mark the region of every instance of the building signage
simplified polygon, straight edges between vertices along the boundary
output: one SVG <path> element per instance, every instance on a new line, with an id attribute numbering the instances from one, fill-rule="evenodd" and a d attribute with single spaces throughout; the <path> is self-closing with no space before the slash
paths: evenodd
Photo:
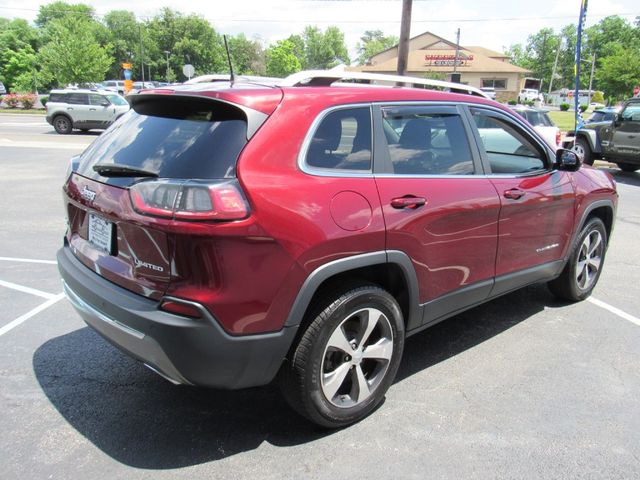
<path id="1" fill-rule="evenodd" d="M 466 66 L 470 66 L 470 62 L 473 61 L 474 57 L 473 55 L 467 55 L 460 53 L 458 56 L 456 63 L 456 56 L 453 54 L 449 55 L 437 54 L 429 54 L 425 55 L 426 66 L 454 66 L 454 64 L 462 67 Z"/>

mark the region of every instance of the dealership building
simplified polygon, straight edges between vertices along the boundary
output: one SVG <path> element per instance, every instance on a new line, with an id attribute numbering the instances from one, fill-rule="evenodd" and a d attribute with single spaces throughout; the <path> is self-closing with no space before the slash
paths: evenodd
<path id="1" fill-rule="evenodd" d="M 495 87 L 497 99 L 504 101 L 515 98 L 524 84 L 524 80 L 531 72 L 523 68 L 511 64 L 509 56 L 478 46 L 459 46 L 456 63 L 456 44 L 429 32 L 426 32 L 410 39 L 409 44 L 409 50 L 406 75 L 422 78 L 431 76 L 435 73 L 444 75 L 443 79 L 449 80 L 454 72 L 454 64 L 457 64 L 456 73 L 460 74 L 460 83 L 476 87 Z M 349 68 L 363 72 L 396 74 L 398 58 L 398 45 L 371 57 L 367 65 Z"/>

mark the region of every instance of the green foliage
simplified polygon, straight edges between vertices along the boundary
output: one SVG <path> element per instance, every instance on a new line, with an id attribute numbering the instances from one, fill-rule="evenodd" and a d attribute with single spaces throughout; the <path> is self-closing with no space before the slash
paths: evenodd
<path id="1" fill-rule="evenodd" d="M 640 61 L 640 45 L 634 47 L 630 49 L 620 45 L 615 45 L 611 47 L 612 53 L 608 56 L 601 59 L 599 68 L 596 74 L 596 78 L 598 83 L 598 87 L 606 91 L 607 95 L 610 100 L 622 100 L 633 95 L 633 87 L 639 83 Z"/>
<path id="2" fill-rule="evenodd" d="M 29 26 L 27 22 L 21 19 L 14 19 L 16 20 L 6 21 L 0 24 L 0 76 L 7 87 L 11 90 L 17 89 L 23 90 L 24 85 L 18 82 L 18 78 L 27 73 L 33 78 L 33 71 L 36 66 L 36 51 L 38 47 L 38 34 L 36 30 Z M 29 89 L 33 88 L 33 79 L 28 88 Z"/>
<path id="3" fill-rule="evenodd" d="M 424 73 L 424 78 L 434 80 L 439 80 L 444 81 L 447 79 L 447 75 L 445 72 L 429 71 Z"/>
<path id="4" fill-rule="evenodd" d="M 560 110 L 564 112 L 564 111 L 568 111 L 570 107 L 570 104 L 565 102 L 560 104 Z"/>
<path id="5" fill-rule="evenodd" d="M 595 91 L 592 97 L 592 102 L 605 104 L 605 101 L 604 96 L 602 91 Z"/>
<path id="6" fill-rule="evenodd" d="M 511 99 L 507 101 L 508 105 L 517 105 L 517 100 L 513 99 Z"/>
<path id="7" fill-rule="evenodd" d="M 110 45 L 103 47 L 97 41 L 91 28 L 90 20 L 78 15 L 70 15 L 60 19 L 55 19 L 48 21 L 46 28 L 48 36 L 53 39 L 39 50 L 38 61 L 42 66 L 42 70 L 62 86 L 72 83 L 99 82 L 104 79 L 105 74 L 113 63 L 113 58 L 109 55 Z"/>
<path id="8" fill-rule="evenodd" d="M 285 77 L 302 69 L 301 63 L 295 53 L 296 45 L 290 40 L 284 40 L 278 42 L 267 49 L 266 54 L 266 75 L 274 77 Z"/>
<path id="9" fill-rule="evenodd" d="M 588 109 L 588 105 L 581 105 L 583 104 L 579 105 L 579 109 L 581 113 L 583 113 Z"/>
<path id="10" fill-rule="evenodd" d="M 42 95 L 44 96 L 40 96 L 40 101 L 43 106 L 47 106 L 46 105 L 49 99 L 49 96 L 47 95 Z"/>
<path id="11" fill-rule="evenodd" d="M 398 37 L 392 36 L 385 36 L 381 30 L 367 30 L 363 35 L 357 45 L 358 55 L 358 62 L 360 65 L 364 65 L 368 62 L 370 58 L 377 54 L 389 49 L 399 43 Z"/>
<path id="12" fill-rule="evenodd" d="M 95 13 L 94 9 L 91 6 L 83 4 L 68 4 L 62 1 L 57 1 L 48 4 L 40 6 L 38 15 L 35 20 L 35 24 L 40 28 L 44 27 L 52 21 L 55 20 L 61 20 L 70 16 L 83 20 L 93 20 Z"/>
<path id="13" fill-rule="evenodd" d="M 342 63 L 346 64 L 350 63 L 346 46 L 344 40 L 344 34 L 335 26 L 328 27 L 324 33 L 318 27 L 312 26 L 307 26 L 304 31 L 302 37 L 304 41 L 304 68 L 315 69 L 330 69 Z"/>
<path id="14" fill-rule="evenodd" d="M 235 73 L 249 75 L 264 75 L 266 70 L 264 55 L 261 43 L 256 40 L 248 40 L 243 33 L 236 36 L 228 38 L 229 47 Z"/>

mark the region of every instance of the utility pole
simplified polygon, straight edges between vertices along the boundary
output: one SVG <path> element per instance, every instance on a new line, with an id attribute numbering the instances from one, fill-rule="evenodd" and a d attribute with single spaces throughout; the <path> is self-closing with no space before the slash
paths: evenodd
<path id="1" fill-rule="evenodd" d="M 454 61 L 454 68 L 453 73 L 457 73 L 457 68 L 459 55 L 460 41 L 460 28 L 457 29 L 456 40 L 456 47 Z"/>
<path id="2" fill-rule="evenodd" d="M 595 51 L 592 59 L 592 63 L 590 76 L 589 87 L 588 101 L 589 105 L 591 103 L 592 95 L 592 87 L 595 68 L 596 56 Z"/>
<path id="3" fill-rule="evenodd" d="M 167 65 L 166 72 L 166 82 L 169 83 L 169 70 L 170 66 L 169 63 L 169 59 L 170 51 L 166 50 L 164 52 L 166 56 Z"/>
<path id="4" fill-rule="evenodd" d="M 403 0 L 402 7 L 401 29 L 398 50 L 397 74 L 401 76 L 405 75 L 407 70 L 408 55 L 411 21 L 412 0 Z"/>
<path id="5" fill-rule="evenodd" d="M 560 40 L 559 45 L 557 49 L 555 60 L 550 80 L 548 92 L 548 96 L 550 96 L 552 88 L 553 81 L 554 81 L 557 70 L 557 66 L 560 52 L 563 47 L 564 39 L 563 37 L 560 37 Z"/>
<path id="6" fill-rule="evenodd" d="M 140 23 L 139 25 L 140 49 L 141 59 L 140 58 L 141 66 L 141 79 L 143 83 L 145 81 L 144 66 L 144 53 L 143 46 L 142 29 Z"/>
<path id="7" fill-rule="evenodd" d="M 539 89 L 541 93 L 544 79 L 544 73 L 543 75 L 546 53 L 546 49 L 547 39 L 548 33 L 545 31 L 543 35 L 542 49 L 542 53 L 540 59 L 540 65 L 539 69 L 540 77 L 540 87 Z"/>

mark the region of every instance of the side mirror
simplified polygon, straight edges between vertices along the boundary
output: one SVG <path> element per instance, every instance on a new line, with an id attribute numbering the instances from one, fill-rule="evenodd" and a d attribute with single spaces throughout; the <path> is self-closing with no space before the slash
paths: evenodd
<path id="1" fill-rule="evenodd" d="M 614 117 L 613 124 L 613 125 L 617 127 L 618 126 L 622 123 L 623 119 L 621 113 L 616 113 Z"/>
<path id="2" fill-rule="evenodd" d="M 578 170 L 580 168 L 581 162 L 576 152 L 566 149 L 558 149 L 556 153 L 556 161 L 554 166 L 557 170 L 564 171 L 569 171 L 573 172 Z"/>

